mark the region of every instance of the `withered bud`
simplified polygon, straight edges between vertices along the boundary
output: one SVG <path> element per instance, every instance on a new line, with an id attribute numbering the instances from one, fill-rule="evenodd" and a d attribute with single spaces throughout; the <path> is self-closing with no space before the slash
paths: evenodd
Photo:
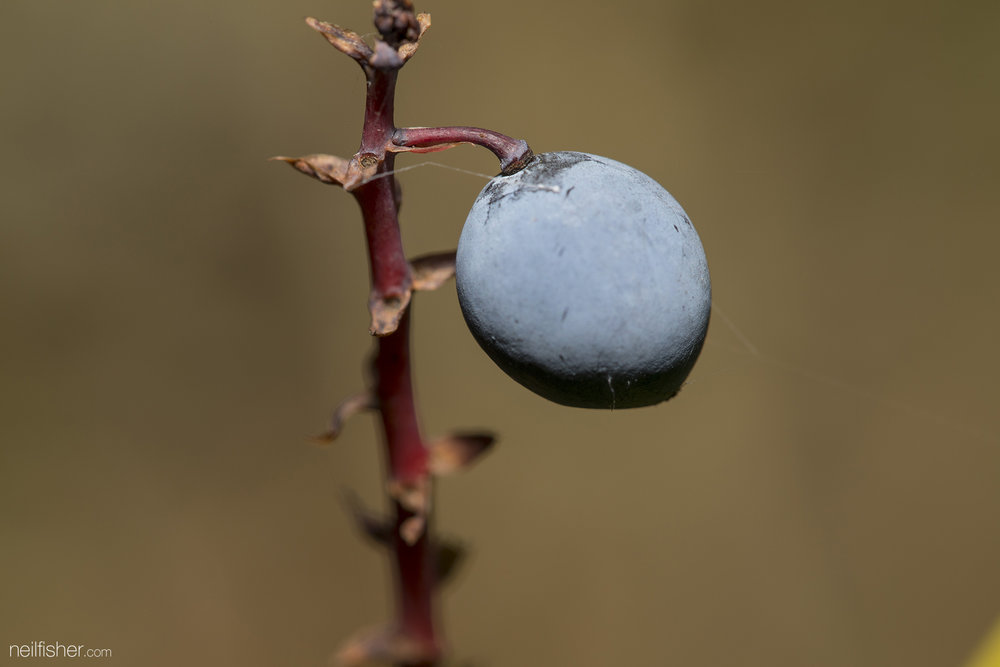
<path id="1" fill-rule="evenodd" d="M 420 26 L 411 0 L 375 0 L 374 7 L 374 24 L 385 42 L 394 48 L 406 43 L 416 42 L 420 35 Z"/>

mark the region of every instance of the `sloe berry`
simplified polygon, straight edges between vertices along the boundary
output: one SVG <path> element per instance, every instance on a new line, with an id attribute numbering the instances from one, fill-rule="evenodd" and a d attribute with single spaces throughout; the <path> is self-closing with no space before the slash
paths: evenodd
<path id="1" fill-rule="evenodd" d="M 512 378 L 543 397 L 567 406 L 595 408 L 627 408 L 657 404 L 675 396 L 695 363 L 707 333 L 711 301 L 710 277 L 702 244 L 687 215 L 673 197 L 655 181 L 638 170 L 608 158 L 576 152 L 555 152 L 536 155 L 520 172 L 492 179 L 477 197 L 464 226 L 457 249 L 456 282 L 461 309 L 472 334 L 486 353 Z"/>

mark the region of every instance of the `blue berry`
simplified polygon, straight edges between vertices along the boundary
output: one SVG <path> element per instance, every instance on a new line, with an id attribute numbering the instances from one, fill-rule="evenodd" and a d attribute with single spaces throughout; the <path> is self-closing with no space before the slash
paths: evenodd
<path id="1" fill-rule="evenodd" d="M 650 177 L 615 160 L 577 152 L 555 152 L 537 155 L 520 172 L 492 179 L 477 197 L 464 226 L 457 250 L 456 281 L 461 310 L 473 335 L 485 352 L 512 378 L 543 397 L 568 406 L 595 408 L 622 408 L 654 405 L 675 396 L 695 363 L 707 333 L 711 301 L 710 277 L 702 244 L 687 215 L 673 197 Z"/>

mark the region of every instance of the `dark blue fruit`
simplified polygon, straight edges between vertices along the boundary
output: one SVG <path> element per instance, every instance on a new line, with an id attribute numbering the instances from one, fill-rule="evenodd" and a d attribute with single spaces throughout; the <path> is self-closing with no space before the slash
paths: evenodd
<path id="1" fill-rule="evenodd" d="M 456 282 L 461 309 L 474 337 L 490 357 L 515 380 L 542 396 L 563 405 L 593 408 L 629 408 L 656 404 L 675 396 L 694 365 L 706 336 L 711 304 L 710 278 L 704 251 L 694 227 L 677 201 L 654 180 L 633 168 L 610 159 L 577 152 L 556 152 L 537 155 L 520 172 L 492 179 L 477 197 L 463 229 L 457 251 Z"/>

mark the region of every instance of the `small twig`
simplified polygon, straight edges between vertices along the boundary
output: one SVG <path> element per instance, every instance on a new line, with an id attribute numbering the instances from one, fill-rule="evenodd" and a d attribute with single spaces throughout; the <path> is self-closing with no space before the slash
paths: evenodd
<path id="1" fill-rule="evenodd" d="M 339 184 L 356 198 L 364 222 L 371 273 L 371 333 L 378 336 L 373 363 L 373 385 L 368 393 L 349 399 L 337 407 L 329 430 L 318 439 L 325 443 L 337 437 L 345 418 L 365 409 L 378 410 L 386 455 L 386 487 L 394 513 L 384 521 L 373 519 L 354 506 L 353 515 L 369 537 L 392 547 L 396 597 L 396 619 L 389 627 L 360 633 L 345 643 L 337 658 L 343 664 L 357 664 L 370 660 L 385 660 L 407 667 L 435 667 L 441 658 L 443 643 L 436 619 L 436 592 L 441 579 L 461 556 L 461 548 L 431 539 L 433 475 L 448 474 L 467 468 L 490 448 L 494 436 L 486 433 L 459 433 L 428 442 L 421 435 L 413 393 L 410 358 L 409 311 L 414 290 L 434 290 L 454 275 L 454 252 L 436 253 L 408 261 L 404 253 L 398 218 L 400 195 L 394 172 L 395 153 L 407 151 L 428 152 L 464 142 L 484 146 L 498 156 L 505 175 L 521 168 L 533 157 L 528 144 L 489 130 L 468 127 L 396 129 L 393 117 L 398 70 L 412 57 L 430 23 L 430 15 L 415 14 L 411 0 L 375 0 L 375 25 L 381 36 L 372 48 L 354 31 L 310 18 L 306 22 L 336 48 L 357 61 L 365 73 L 367 90 L 360 148 L 349 160 L 325 154 L 275 158 L 324 183 Z"/>
<path id="2" fill-rule="evenodd" d="M 393 147 L 389 150 L 416 150 L 437 147 L 446 148 L 459 143 L 469 143 L 487 148 L 497 156 L 501 164 L 501 174 L 509 175 L 518 171 L 526 165 L 533 155 L 531 149 L 524 140 L 517 140 L 497 132 L 480 128 L 463 126 L 451 127 L 414 127 L 397 129 L 392 137 Z"/>

